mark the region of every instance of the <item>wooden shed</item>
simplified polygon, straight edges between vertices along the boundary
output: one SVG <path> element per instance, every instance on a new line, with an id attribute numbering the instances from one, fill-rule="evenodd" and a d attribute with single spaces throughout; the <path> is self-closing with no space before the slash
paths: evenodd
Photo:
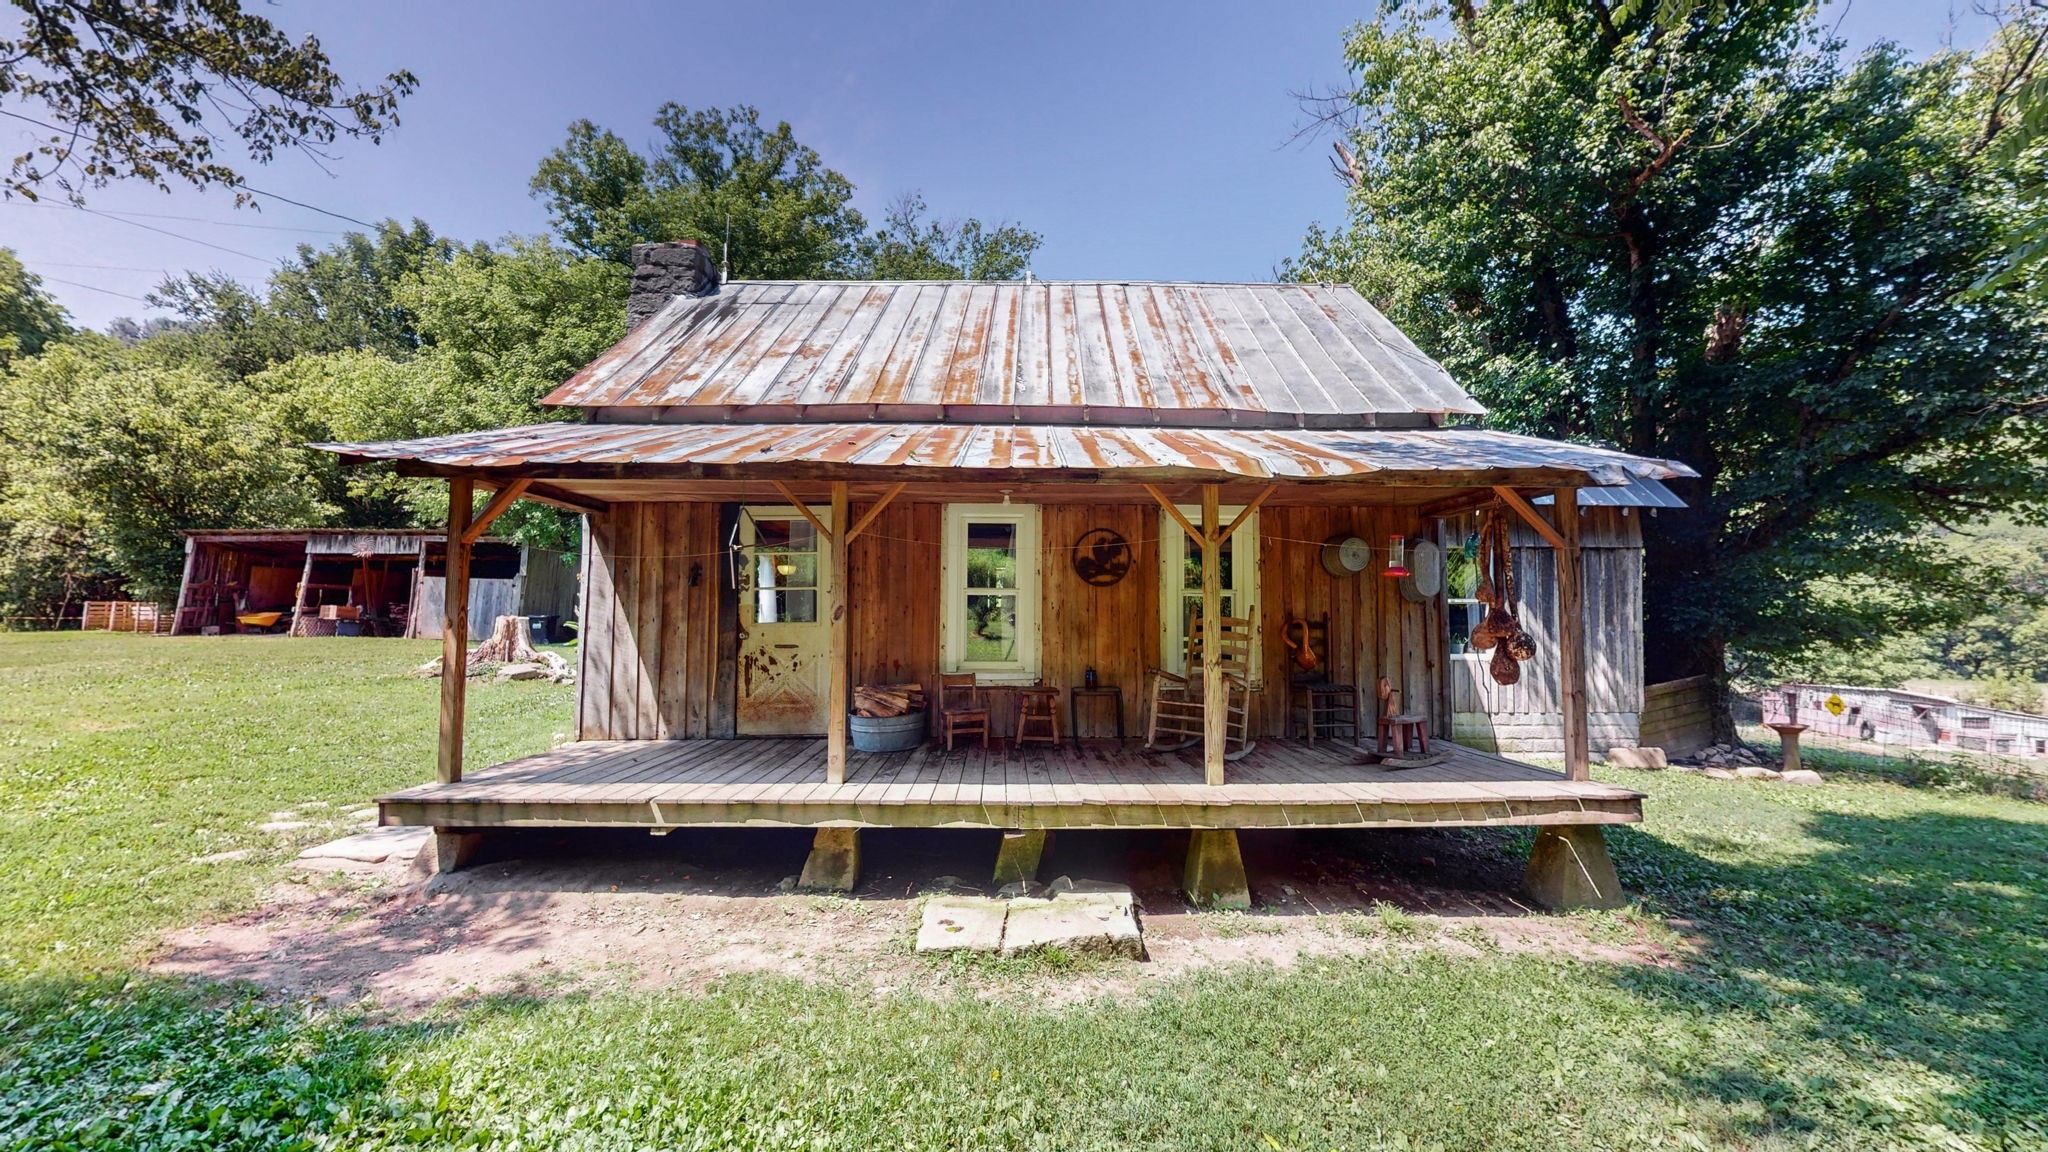
<path id="1" fill-rule="evenodd" d="M 584 625 L 576 740 L 552 752 L 471 772 L 463 765 L 463 679 L 445 679 L 437 779 L 380 799 L 385 823 L 430 825 L 449 868 L 491 827 L 799 826 L 817 829 L 807 882 L 851 884 L 862 827 L 1002 828 L 1014 853 L 1056 828 L 1188 828 L 1187 889 L 1197 901 L 1248 900 L 1236 839 L 1243 828 L 1538 825 L 1530 890 L 1557 905 L 1616 899 L 1599 826 L 1641 819 L 1641 794 L 1591 780 L 1587 658 L 1638 650 L 1640 639 L 1586 641 L 1584 537 L 1605 548 L 1614 529 L 1581 493 L 1694 474 L 1680 464 L 1482 428 L 1483 408 L 1351 288 L 1308 284 L 719 282 L 699 252 L 683 244 L 638 251 L 632 332 L 547 399 L 583 410 L 584 421 L 325 449 L 451 484 L 451 539 L 475 532 L 521 497 L 581 510 L 586 518 Z M 1426 569 L 1465 544 L 1457 516 L 1516 522 L 1531 658 L 1555 668 L 1529 709 L 1555 715 L 1562 773 L 1452 742 L 1465 670 L 1451 650 L 1452 607 Z M 849 742 L 849 706 L 856 684 L 917 685 L 932 703 L 931 723 L 978 704 L 993 738 L 862 753 Z M 1358 710 L 1355 730 L 1325 712 L 1312 731 L 1302 705 L 1312 686 Z M 1598 622 L 1617 627 L 1627 599 L 1603 584 Z M 459 654 L 468 621 L 449 614 L 448 653 Z M 1019 733 L 1019 714 L 1051 709 L 1054 722 Z M 1399 721 L 1400 745 L 1377 745 L 1380 718 Z M 460 582 L 465 550 L 449 553 L 451 587 Z"/>
<path id="2" fill-rule="evenodd" d="M 250 529 L 186 531 L 186 560 L 172 627 L 173 634 L 281 631 L 296 635 L 335 635 L 345 619 L 353 625 L 339 630 L 366 635 L 440 637 L 445 619 L 446 533 L 440 530 L 362 529 Z M 488 621 L 499 615 L 550 616 L 561 622 L 575 619 L 578 592 L 576 568 L 562 553 L 481 537 L 469 549 L 469 610 L 473 618 Z"/>

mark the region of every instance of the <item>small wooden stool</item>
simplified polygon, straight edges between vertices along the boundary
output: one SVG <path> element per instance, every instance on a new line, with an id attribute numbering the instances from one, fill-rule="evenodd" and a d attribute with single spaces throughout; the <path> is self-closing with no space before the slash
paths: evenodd
<path id="1" fill-rule="evenodd" d="M 1015 742 L 1020 747 L 1028 743 L 1048 743 L 1056 747 L 1060 744 L 1057 710 L 1059 691 L 1056 687 L 1033 686 L 1018 689 L 1018 709 Z"/>

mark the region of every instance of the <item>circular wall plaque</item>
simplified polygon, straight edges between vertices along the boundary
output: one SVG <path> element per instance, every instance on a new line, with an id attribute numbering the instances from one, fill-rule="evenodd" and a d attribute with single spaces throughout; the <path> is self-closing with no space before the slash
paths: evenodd
<path id="1" fill-rule="evenodd" d="M 1372 561 L 1371 547 L 1364 539 L 1355 536 L 1339 535 L 1328 539 L 1321 548 L 1321 563 L 1332 576 L 1345 577 L 1354 576 L 1368 568 Z"/>
<path id="2" fill-rule="evenodd" d="M 1077 575 L 1088 585 L 1102 587 L 1118 584 L 1128 573 L 1132 563 L 1132 553 L 1125 539 L 1113 530 L 1098 528 L 1084 533 L 1075 544 L 1072 553 L 1072 562 Z"/>

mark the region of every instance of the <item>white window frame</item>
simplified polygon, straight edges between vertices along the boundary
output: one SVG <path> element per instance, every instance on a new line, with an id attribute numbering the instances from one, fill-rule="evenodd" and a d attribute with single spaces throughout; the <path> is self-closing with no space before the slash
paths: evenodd
<path id="1" fill-rule="evenodd" d="M 1161 668 L 1185 676 L 1186 635 L 1179 604 L 1183 589 L 1179 581 L 1188 556 L 1188 536 L 1178 523 L 1161 511 L 1160 584 Z M 1227 542 L 1234 554 L 1233 579 L 1230 588 L 1236 611 L 1249 610 L 1253 625 L 1253 653 L 1260 653 L 1258 600 L 1259 584 L 1259 512 L 1254 511 Z M 1219 530 L 1231 524 L 1242 511 L 1242 506 L 1219 507 Z M 1201 507 L 1181 505 L 1180 510 L 1192 524 L 1201 527 Z M 1255 688 L 1262 669 L 1255 654 L 1252 671 Z"/>
<path id="2" fill-rule="evenodd" d="M 1041 589 L 1040 508 L 1030 504 L 951 504 L 946 506 L 942 552 L 942 670 L 951 673 L 973 672 L 983 683 L 1032 682 L 1040 677 L 1040 617 Z M 1005 662 L 969 661 L 964 658 L 968 628 L 965 619 L 967 559 L 967 523 L 1011 523 L 1017 527 L 1017 660 Z"/>

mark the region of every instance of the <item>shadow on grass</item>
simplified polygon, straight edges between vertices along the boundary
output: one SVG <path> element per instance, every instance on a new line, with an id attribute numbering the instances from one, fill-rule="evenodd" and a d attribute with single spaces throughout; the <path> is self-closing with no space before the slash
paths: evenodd
<path id="1" fill-rule="evenodd" d="M 1702 944 L 1692 962 L 1673 968 L 1613 969 L 1608 978 L 1673 1015 L 1691 1017 L 1722 1037 L 1713 1060 L 1700 1061 L 1695 1052 L 1660 1069 L 1676 1096 L 1718 1100 L 1757 1137 L 1860 1130 L 1892 1131 L 1901 1144 L 1962 1134 L 1987 1147 L 2040 1147 L 2048 1142 L 2048 885 L 2048 825 L 1936 812 L 1881 816 L 1822 810 L 1807 816 L 1805 833 L 1824 847 L 1791 861 L 1730 863 L 1709 859 L 1636 828 L 1609 834 L 1625 882 L 1651 911 L 1684 922 Z"/>

